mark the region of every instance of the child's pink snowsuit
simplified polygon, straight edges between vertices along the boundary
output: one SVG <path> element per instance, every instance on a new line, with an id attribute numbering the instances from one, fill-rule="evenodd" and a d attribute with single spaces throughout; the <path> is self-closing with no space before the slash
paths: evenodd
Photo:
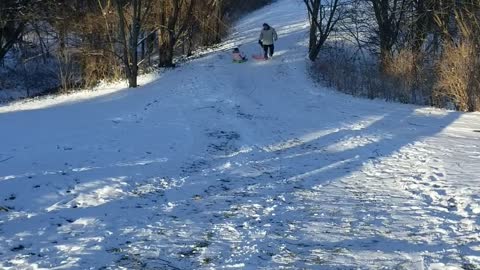
<path id="1" fill-rule="evenodd" d="M 233 61 L 244 61 L 245 59 L 245 57 L 239 52 L 234 52 L 233 54 L 232 52 Z"/>

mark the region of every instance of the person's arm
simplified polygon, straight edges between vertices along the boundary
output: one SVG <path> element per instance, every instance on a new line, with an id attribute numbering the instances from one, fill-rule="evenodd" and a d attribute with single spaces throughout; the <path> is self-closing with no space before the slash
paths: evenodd
<path id="1" fill-rule="evenodd" d="M 262 41 L 263 39 L 263 32 L 262 30 L 259 37 L 259 41 Z"/>
<path id="2" fill-rule="evenodd" d="M 276 42 L 278 40 L 278 36 L 276 31 L 277 30 L 273 29 L 273 33 L 274 39 Z"/>

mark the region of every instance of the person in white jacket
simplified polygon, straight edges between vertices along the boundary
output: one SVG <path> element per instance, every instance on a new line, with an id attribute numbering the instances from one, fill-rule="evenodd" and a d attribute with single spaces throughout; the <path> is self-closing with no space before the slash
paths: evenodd
<path id="1" fill-rule="evenodd" d="M 274 28 L 267 24 L 268 23 L 263 23 L 263 28 L 260 34 L 259 43 L 263 48 L 264 50 L 264 57 L 266 61 L 270 55 L 271 58 L 272 57 L 274 53 L 274 42 L 278 40 L 278 36 Z"/>

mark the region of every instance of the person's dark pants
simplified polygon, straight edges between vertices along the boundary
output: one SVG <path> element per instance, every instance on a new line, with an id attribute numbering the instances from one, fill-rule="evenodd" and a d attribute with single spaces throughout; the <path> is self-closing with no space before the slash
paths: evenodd
<path id="1" fill-rule="evenodd" d="M 268 58 L 268 56 L 272 57 L 274 53 L 274 44 L 270 45 L 263 45 L 264 53 L 264 57 L 267 58 Z"/>

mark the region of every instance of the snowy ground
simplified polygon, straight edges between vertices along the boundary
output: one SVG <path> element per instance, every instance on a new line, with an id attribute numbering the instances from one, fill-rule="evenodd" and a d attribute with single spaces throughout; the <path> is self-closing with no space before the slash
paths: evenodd
<path id="1" fill-rule="evenodd" d="M 480 115 L 455 112 L 352 98 L 314 85 L 305 72 L 306 16 L 300 1 L 280 0 L 275 4 L 251 14 L 238 23 L 237 30 L 221 49 L 164 74 L 158 79 L 138 89 L 92 92 L 11 104 L 0 108 L 0 269 L 478 269 L 480 263 Z M 270 22 L 279 31 L 278 53 L 272 61 L 232 64 L 226 49 L 243 43 L 242 49 L 250 54 L 258 51 L 257 34 L 262 22 Z"/>

